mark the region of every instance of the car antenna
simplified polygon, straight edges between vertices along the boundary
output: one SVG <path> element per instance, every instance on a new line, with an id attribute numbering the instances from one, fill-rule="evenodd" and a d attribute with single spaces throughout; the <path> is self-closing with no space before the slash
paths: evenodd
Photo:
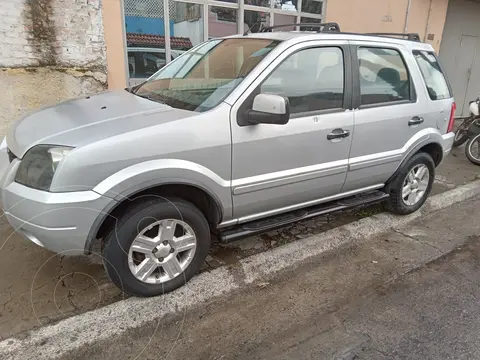
<path id="1" fill-rule="evenodd" d="M 262 21 L 261 18 L 251 26 L 249 26 L 247 30 L 243 33 L 243 36 L 245 36 L 249 34 L 250 32 L 251 34 L 251 29 L 255 27 L 258 23 L 260 23 L 260 27 L 258 32 L 260 32 L 260 31 L 263 27 L 263 23 L 260 21 Z"/>

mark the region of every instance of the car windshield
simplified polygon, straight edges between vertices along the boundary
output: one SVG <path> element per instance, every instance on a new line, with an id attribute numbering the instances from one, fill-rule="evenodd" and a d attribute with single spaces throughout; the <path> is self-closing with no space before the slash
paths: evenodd
<path id="1" fill-rule="evenodd" d="M 208 41 L 188 51 L 160 70 L 145 82 L 133 88 L 132 92 L 137 95 L 181 109 L 200 112 L 212 109 L 225 99 L 253 69 L 279 42 L 266 39 L 238 38 L 218 39 Z"/>

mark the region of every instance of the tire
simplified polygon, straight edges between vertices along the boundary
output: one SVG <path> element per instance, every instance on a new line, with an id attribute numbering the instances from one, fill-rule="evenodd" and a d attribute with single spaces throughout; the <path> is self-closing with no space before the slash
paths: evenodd
<path id="1" fill-rule="evenodd" d="M 468 141 L 465 147 L 465 154 L 469 161 L 476 165 L 480 165 L 480 153 L 478 156 L 474 156 L 473 153 L 472 148 L 474 144 L 480 141 L 480 133 L 472 138 Z M 479 146 L 480 146 L 480 144 L 479 142 Z"/>
<path id="2" fill-rule="evenodd" d="M 468 139 L 468 133 L 465 132 L 461 129 L 457 129 L 456 133 L 455 131 L 455 136 L 454 141 L 452 146 L 454 147 L 458 147 L 464 144 Z"/>
<path id="3" fill-rule="evenodd" d="M 454 141 L 452 146 L 454 147 L 458 147 L 462 145 L 467 141 L 469 137 L 468 134 L 468 130 L 471 124 L 471 123 L 468 118 L 462 122 L 462 123 L 456 131 Z"/>
<path id="4" fill-rule="evenodd" d="M 211 244 L 210 229 L 205 216 L 194 206 L 190 203 L 180 199 L 148 198 L 128 209 L 111 230 L 106 237 L 103 251 L 103 260 L 106 271 L 113 283 L 127 294 L 142 297 L 156 296 L 170 292 L 182 286 L 198 273 L 204 262 Z M 144 234 L 142 238 L 137 238 L 140 234 Z M 160 237 L 161 228 L 164 234 Z M 185 240 L 179 241 L 180 237 Z"/>
<path id="5" fill-rule="evenodd" d="M 386 208 L 390 211 L 396 214 L 404 215 L 412 213 L 418 210 L 425 202 L 432 188 L 435 175 L 435 164 L 432 158 L 429 154 L 423 152 L 419 152 L 412 157 L 400 170 L 396 176 L 392 179 L 386 187 L 386 192 L 391 195 L 389 199 L 386 203 Z M 410 183 L 408 177 L 412 170 L 421 168 L 426 168 L 428 171 L 428 182 L 424 176 L 422 179 L 416 181 L 417 187 L 416 189 L 410 188 L 410 193 L 416 194 L 416 198 L 412 199 L 408 196 L 404 200 L 403 191 Z M 413 203 L 408 203 L 411 199 Z"/>

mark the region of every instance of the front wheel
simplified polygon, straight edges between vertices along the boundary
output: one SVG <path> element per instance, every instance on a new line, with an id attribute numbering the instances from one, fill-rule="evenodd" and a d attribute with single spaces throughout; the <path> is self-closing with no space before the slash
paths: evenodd
<path id="1" fill-rule="evenodd" d="M 106 237 L 103 253 L 105 269 L 111 280 L 123 291 L 128 294 L 143 297 L 160 295 L 174 290 L 182 286 L 198 272 L 205 261 L 210 245 L 210 231 L 208 223 L 203 214 L 191 203 L 178 199 L 151 198 L 140 203 L 126 211 Z"/>
<path id="2" fill-rule="evenodd" d="M 474 137 L 470 139 L 467 143 L 465 147 L 465 154 L 469 161 L 476 165 L 480 165 L 480 134 L 479 134 Z"/>
<path id="3" fill-rule="evenodd" d="M 419 209 L 425 202 L 432 188 L 435 175 L 435 164 L 431 156 L 425 152 L 421 152 L 416 154 L 402 167 L 398 173 L 389 183 L 386 188 L 386 192 L 390 194 L 390 198 L 386 204 L 387 209 L 394 213 L 404 215 L 412 213 Z"/>
<path id="4" fill-rule="evenodd" d="M 467 119 L 462 122 L 462 123 L 458 128 L 455 133 L 454 141 L 453 143 L 453 147 L 458 147 L 464 144 L 468 139 L 469 138 L 468 133 L 471 123 L 472 122 Z"/>

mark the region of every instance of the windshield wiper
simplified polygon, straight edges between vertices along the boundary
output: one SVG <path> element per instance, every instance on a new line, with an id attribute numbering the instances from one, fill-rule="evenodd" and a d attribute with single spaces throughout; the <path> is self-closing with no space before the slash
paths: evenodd
<path id="1" fill-rule="evenodd" d="M 143 94 L 141 95 L 137 93 L 133 92 L 131 92 L 137 96 L 150 100 L 151 100 L 151 98 L 149 94 Z"/>
<path id="2" fill-rule="evenodd" d="M 154 92 L 152 92 L 145 94 L 139 94 L 136 92 L 134 92 L 135 95 L 146 99 L 152 101 L 163 104 L 166 102 L 159 100 L 159 97 L 161 97 L 161 95 Z"/>

